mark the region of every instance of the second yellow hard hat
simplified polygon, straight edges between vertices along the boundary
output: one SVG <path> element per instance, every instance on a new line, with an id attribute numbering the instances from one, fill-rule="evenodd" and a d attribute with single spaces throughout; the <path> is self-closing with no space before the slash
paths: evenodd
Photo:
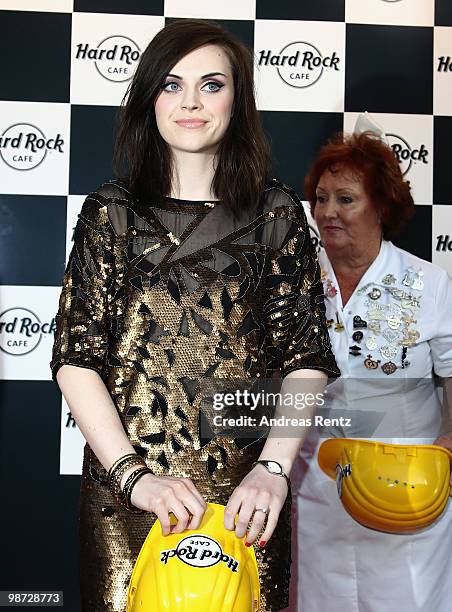
<path id="1" fill-rule="evenodd" d="M 319 449 L 318 460 L 321 469 L 337 482 L 338 492 L 344 507 L 354 519 L 369 528 L 392 533 L 414 533 L 427 527 L 439 518 L 445 508 L 449 498 L 450 488 L 450 464 L 452 460 L 452 453 L 443 447 L 432 445 L 409 445 L 389 444 L 365 440 L 337 438 L 325 440 Z"/>

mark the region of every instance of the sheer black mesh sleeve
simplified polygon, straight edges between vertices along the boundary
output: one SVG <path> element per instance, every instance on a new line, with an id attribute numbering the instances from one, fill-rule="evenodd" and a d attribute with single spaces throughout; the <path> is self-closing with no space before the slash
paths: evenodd
<path id="1" fill-rule="evenodd" d="M 54 380 L 58 370 L 62 365 L 68 364 L 91 369 L 101 373 L 104 367 L 108 344 L 108 305 L 110 301 L 114 275 L 114 258 L 113 247 L 115 234 L 108 219 L 107 200 L 95 191 L 87 197 L 82 207 L 74 233 L 74 243 L 65 272 L 56 320 L 56 327 L 51 364 L 52 376 Z"/>
<path id="2" fill-rule="evenodd" d="M 267 334 L 267 351 L 272 369 L 280 368 L 283 376 L 297 369 L 317 369 L 325 372 L 332 378 L 340 375 L 331 347 L 328 331 L 326 325 L 324 299 L 318 260 L 310 238 L 308 223 L 301 203 L 296 195 L 291 189 L 279 184 L 268 191 L 266 195 L 264 216 L 273 220 L 271 227 L 272 252 L 269 272 L 266 279 L 266 299 L 264 305 L 264 311 Z"/>

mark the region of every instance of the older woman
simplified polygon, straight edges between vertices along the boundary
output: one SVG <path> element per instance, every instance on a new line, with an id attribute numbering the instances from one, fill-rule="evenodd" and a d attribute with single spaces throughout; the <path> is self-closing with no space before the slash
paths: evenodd
<path id="1" fill-rule="evenodd" d="M 445 271 L 395 246 L 390 239 L 412 215 L 414 206 L 408 182 L 403 179 L 399 165 L 391 149 L 373 133 L 348 136 L 339 135 L 322 149 L 306 179 L 306 192 L 325 249 L 320 256 L 330 337 L 342 377 L 329 386 L 329 406 L 333 414 L 347 416 L 338 428 L 326 434 L 335 437 L 377 438 L 398 443 L 439 443 L 452 448 L 452 436 L 443 431 L 439 438 L 442 421 L 441 408 L 433 376 L 441 377 L 450 390 L 452 371 L 452 283 Z M 310 445 L 305 444 L 298 467 L 300 480 L 297 499 L 298 513 L 298 609 L 304 612 L 389 612 L 393 610 L 445 612 L 452 608 L 452 506 L 433 527 L 414 535 L 396 535 L 377 532 L 359 525 L 342 508 L 334 483 L 319 469 L 316 459 L 316 441 L 313 436 Z"/>
<path id="2" fill-rule="evenodd" d="M 327 374 L 338 375 L 325 324 L 320 273 L 309 239 L 306 220 L 296 195 L 277 181 L 268 181 L 269 152 L 254 100 L 251 52 L 222 28 L 204 21 L 181 20 L 164 27 L 148 45 L 135 74 L 121 118 L 116 159 L 127 161 L 128 176 L 101 186 L 86 198 L 74 235 L 74 246 L 65 275 L 57 321 L 52 370 L 87 441 L 82 477 L 80 518 L 82 605 L 87 612 L 124 612 L 128 581 L 142 543 L 157 516 L 165 536 L 170 532 L 170 512 L 177 517 L 176 533 L 199 527 L 207 501 L 226 505 L 224 524 L 250 547 L 261 534 L 256 552 L 261 582 L 260 610 L 275 612 L 286 605 L 289 579 L 290 539 L 290 499 L 287 476 L 302 439 L 245 439 L 238 430 L 227 436 L 215 436 L 204 399 L 222 379 L 238 385 L 242 381 L 268 377 L 281 368 L 288 381 L 310 376 L 321 385 Z M 300 297 L 305 307 L 296 309 Z"/>

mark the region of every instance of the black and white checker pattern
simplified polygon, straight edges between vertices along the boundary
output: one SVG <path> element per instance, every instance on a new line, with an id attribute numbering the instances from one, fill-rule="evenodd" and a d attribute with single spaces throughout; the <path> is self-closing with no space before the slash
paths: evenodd
<path id="1" fill-rule="evenodd" d="M 0 83 L 0 380 L 40 381 L 51 386 L 48 366 L 59 287 L 71 241 L 72 230 L 85 195 L 113 174 L 110 165 L 117 109 L 142 51 L 156 32 L 171 20 L 181 18 L 215 19 L 254 48 L 258 106 L 273 146 L 276 174 L 302 194 L 303 177 L 314 154 L 333 132 L 352 129 L 358 113 L 367 110 L 383 126 L 412 185 L 418 208 L 416 217 L 398 243 L 407 249 L 452 271 L 452 175 L 449 162 L 449 150 L 452 139 L 452 5 L 449 0 L 278 0 L 244 0 L 229 2 L 211 0 L 0 0 L 2 76 Z M 61 474 L 76 474 L 80 472 L 81 438 L 63 404 L 61 426 L 62 435 Z"/>

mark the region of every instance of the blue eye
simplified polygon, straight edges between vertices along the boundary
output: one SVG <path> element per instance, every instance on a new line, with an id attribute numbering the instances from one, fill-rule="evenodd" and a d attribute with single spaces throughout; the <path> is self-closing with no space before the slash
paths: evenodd
<path id="1" fill-rule="evenodd" d="M 162 86 L 162 88 L 163 90 L 169 92 L 176 92 L 180 90 L 181 89 L 180 85 L 176 82 L 175 81 L 171 81 L 166 83 Z"/>
<path id="2" fill-rule="evenodd" d="M 204 90 L 210 92 L 216 92 L 220 90 L 224 85 L 215 81 L 208 81 L 203 85 L 202 90 Z"/>

